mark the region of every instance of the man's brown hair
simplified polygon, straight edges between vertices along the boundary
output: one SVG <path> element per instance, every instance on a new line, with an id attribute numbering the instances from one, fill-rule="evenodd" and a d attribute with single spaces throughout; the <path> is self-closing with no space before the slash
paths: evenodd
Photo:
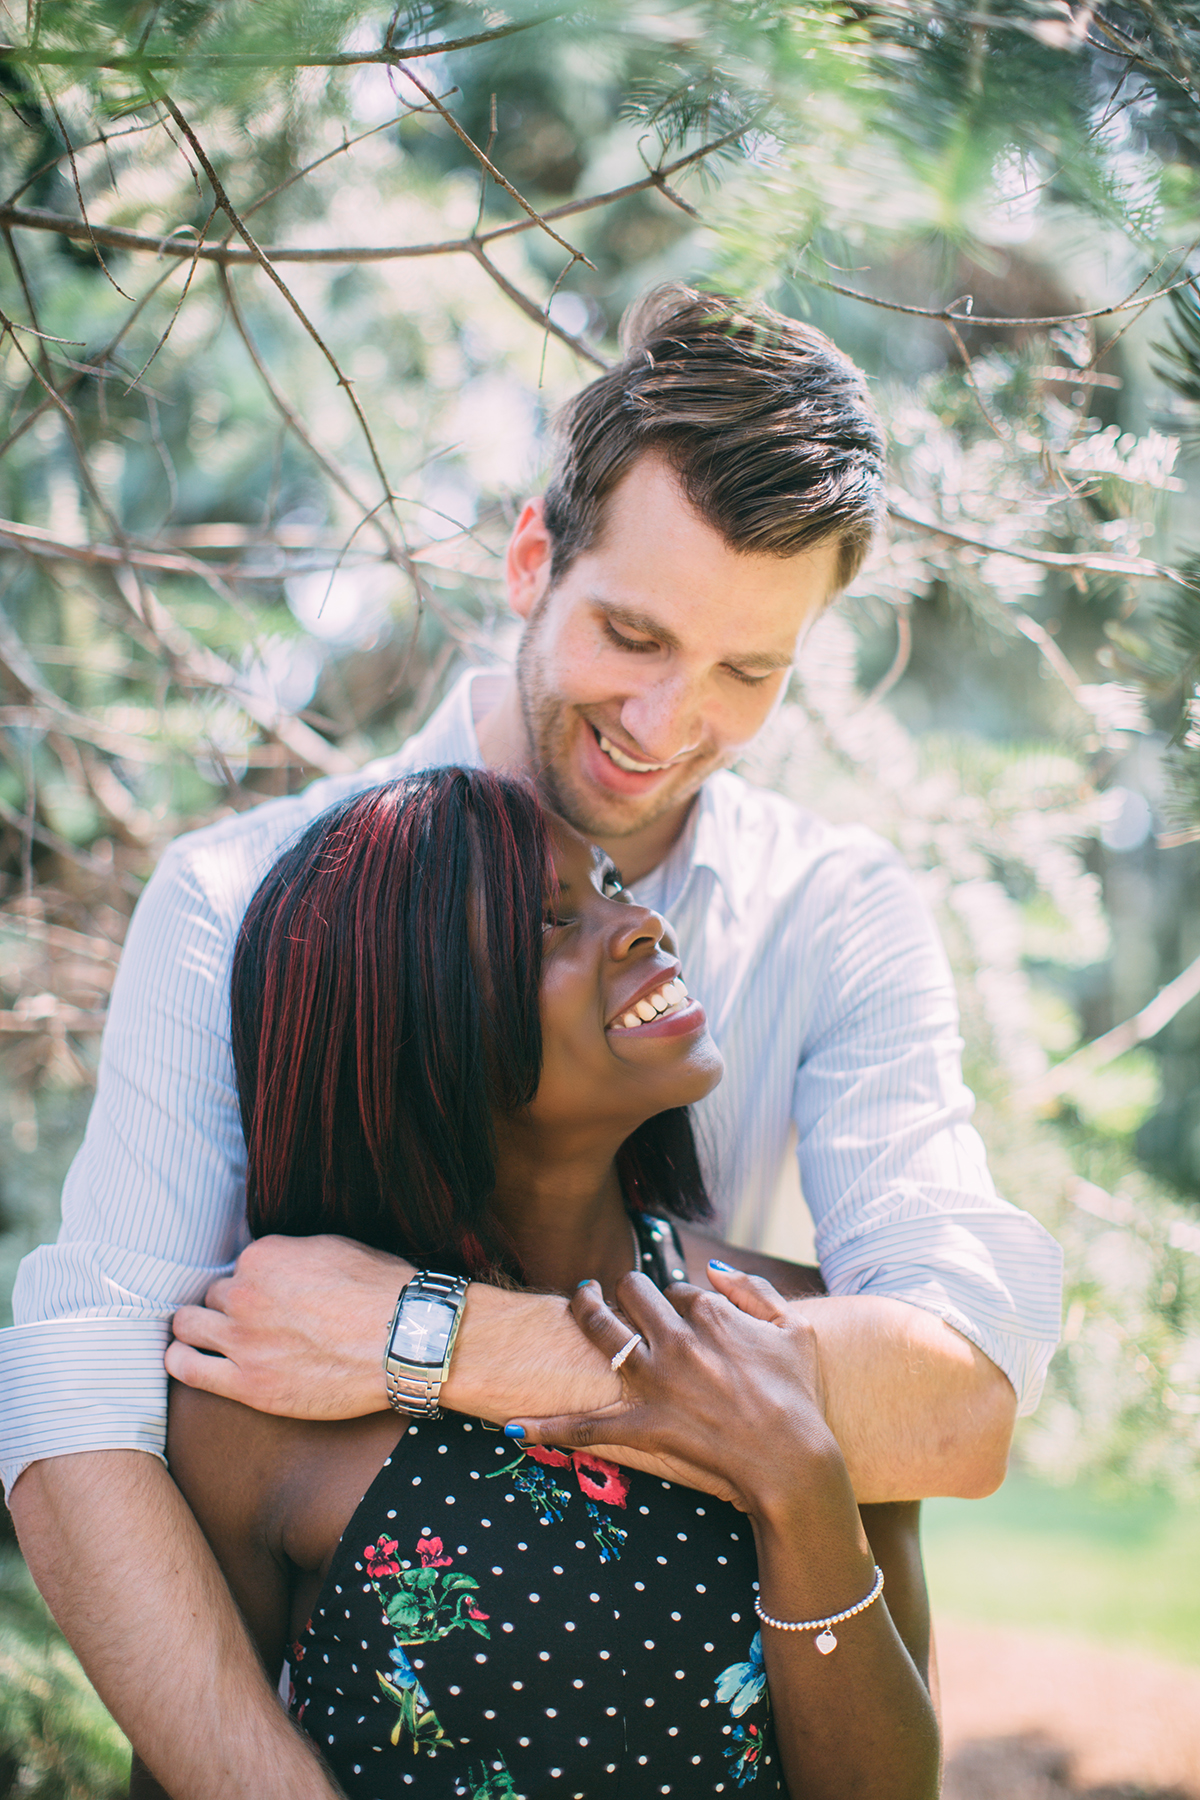
<path id="1" fill-rule="evenodd" d="M 673 283 L 652 290 L 632 306 L 621 325 L 622 361 L 572 398 L 555 421 L 559 447 L 545 497 L 545 523 L 554 543 L 553 580 L 600 536 L 606 498 L 639 457 L 652 452 L 667 458 L 691 504 L 735 551 L 790 556 L 833 540 L 839 544 L 838 586 L 847 586 L 864 559 L 884 513 L 885 443 L 861 370 L 822 333 L 769 308 Z"/>

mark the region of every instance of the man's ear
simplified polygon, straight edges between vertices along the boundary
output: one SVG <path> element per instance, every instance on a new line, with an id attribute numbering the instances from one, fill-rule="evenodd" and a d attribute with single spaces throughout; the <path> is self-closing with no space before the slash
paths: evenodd
<path id="1" fill-rule="evenodd" d="M 510 538 L 507 550 L 505 567 L 507 594 L 511 608 L 521 618 L 527 620 L 548 587 L 553 553 L 553 542 L 545 526 L 543 496 L 538 496 L 526 502 Z"/>

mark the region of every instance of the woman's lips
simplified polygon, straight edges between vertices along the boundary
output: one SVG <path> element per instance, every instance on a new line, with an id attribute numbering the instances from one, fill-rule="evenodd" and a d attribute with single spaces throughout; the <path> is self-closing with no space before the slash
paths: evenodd
<path id="1" fill-rule="evenodd" d="M 636 1027 L 627 1027 L 618 1021 L 608 1026 L 606 1031 L 624 1038 L 659 1038 L 683 1035 L 703 1029 L 707 1024 L 707 1016 L 699 1001 L 688 997 L 683 1004 L 657 1016 L 651 1021 L 639 1021 Z"/>

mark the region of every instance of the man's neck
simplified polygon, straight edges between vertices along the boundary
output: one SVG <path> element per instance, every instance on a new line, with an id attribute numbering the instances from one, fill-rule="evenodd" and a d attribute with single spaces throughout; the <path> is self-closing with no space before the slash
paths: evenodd
<path id="1" fill-rule="evenodd" d="M 473 717 L 481 755 L 485 765 L 494 770 L 532 774 L 529 746 L 516 680 L 510 674 L 501 686 L 495 677 L 476 678 L 472 694 Z M 691 810 L 691 801 L 641 830 L 622 837 L 594 839 L 612 859 L 626 883 L 633 884 L 645 878 L 664 862 L 682 834 Z M 590 836 L 585 827 L 572 820 L 568 821 Z"/>

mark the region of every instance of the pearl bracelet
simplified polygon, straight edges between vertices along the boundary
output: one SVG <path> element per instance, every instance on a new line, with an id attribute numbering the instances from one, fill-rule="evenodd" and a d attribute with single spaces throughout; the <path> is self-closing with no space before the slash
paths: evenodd
<path id="1" fill-rule="evenodd" d="M 884 1583 L 883 1571 L 876 1564 L 874 1584 L 870 1593 L 856 1605 L 843 1611 L 827 1617 L 808 1621 L 783 1621 L 772 1617 L 764 1611 L 758 1598 L 754 1602 L 754 1609 L 761 1622 L 778 1630 L 791 1632 L 816 1631 L 820 1633 L 815 1642 L 817 1650 L 824 1655 L 831 1653 L 838 1641 L 830 1627 L 860 1613 L 870 1606 L 881 1594 Z"/>

